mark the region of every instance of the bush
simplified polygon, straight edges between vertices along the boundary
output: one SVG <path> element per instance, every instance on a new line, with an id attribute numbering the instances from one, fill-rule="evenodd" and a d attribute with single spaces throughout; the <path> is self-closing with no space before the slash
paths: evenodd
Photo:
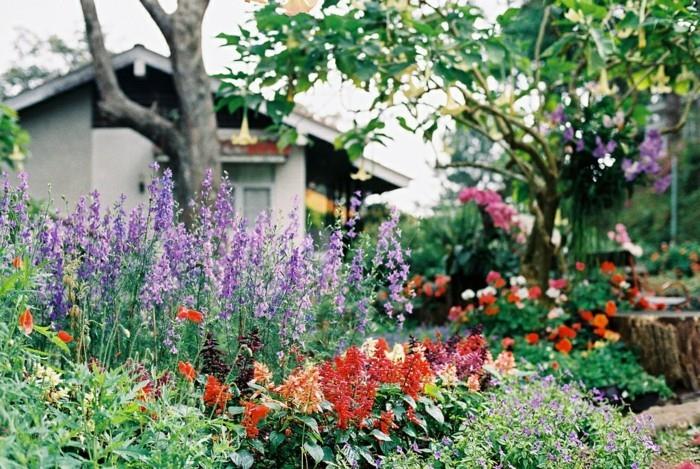
<path id="1" fill-rule="evenodd" d="M 454 438 L 434 444 L 428 451 L 412 452 L 406 456 L 395 456 L 388 466 L 393 468 L 504 467 L 531 468 L 542 467 L 603 468 L 634 467 L 649 467 L 653 456 L 658 450 L 652 440 L 650 423 L 640 417 L 624 419 L 613 409 L 571 384 L 560 385 L 551 377 L 508 385 L 482 397 L 481 403 L 465 417 L 463 428 Z"/>

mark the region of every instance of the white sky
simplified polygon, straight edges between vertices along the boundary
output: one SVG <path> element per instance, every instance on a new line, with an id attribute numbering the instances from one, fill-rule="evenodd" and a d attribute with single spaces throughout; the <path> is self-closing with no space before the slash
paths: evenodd
<path id="1" fill-rule="evenodd" d="M 82 16 L 78 0 L 0 0 L 0 11 L 4 12 L 0 34 L 0 70 L 7 68 L 16 58 L 13 47 L 18 28 L 26 28 L 43 38 L 53 34 L 68 39 L 74 38 L 83 28 Z M 414 179 L 408 188 L 396 191 L 387 196 L 387 201 L 406 211 L 416 211 L 416 205 L 430 205 L 438 199 L 440 183 L 426 162 L 434 162 L 437 149 L 423 142 L 421 138 L 409 133 L 395 125 L 388 128 L 394 140 L 388 148 L 377 147 L 368 150 L 368 155 Z M 106 37 L 107 47 L 116 53 L 130 48 L 135 44 L 142 44 L 158 53 L 167 54 L 168 50 L 165 41 L 138 0 L 96 0 L 98 12 Z M 232 61 L 231 53 L 214 37 L 221 32 L 233 32 L 238 24 L 250 19 L 254 6 L 241 0 L 211 0 L 203 25 L 203 55 L 208 70 L 214 74 Z M 331 114 L 342 113 L 343 108 L 354 107 L 357 94 L 348 90 L 339 94 L 337 89 L 327 88 L 318 91 L 309 103 L 313 111 L 332 109 Z M 501 0 L 486 0 L 479 2 L 486 6 L 487 13 L 493 14 L 502 9 Z M 174 8 L 176 0 L 160 0 L 166 9 Z"/>

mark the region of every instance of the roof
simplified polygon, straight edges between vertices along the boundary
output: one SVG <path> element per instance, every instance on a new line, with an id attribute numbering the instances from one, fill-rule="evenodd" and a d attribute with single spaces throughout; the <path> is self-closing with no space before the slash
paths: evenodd
<path id="1" fill-rule="evenodd" d="M 32 89 L 25 91 L 14 97 L 7 99 L 5 103 L 16 110 L 20 111 L 55 96 L 90 82 L 95 78 L 94 67 L 89 64 L 61 76 L 50 80 Z M 139 62 L 167 74 L 173 74 L 170 59 L 141 45 L 137 45 L 127 51 L 113 55 L 112 60 L 115 69 L 120 69 Z M 295 110 L 284 119 L 285 124 L 292 126 L 301 134 L 307 134 L 332 144 L 341 132 L 333 126 L 314 118 L 304 111 Z M 351 163 L 358 169 L 362 166 L 371 168 L 374 175 L 398 187 L 405 187 L 410 181 L 409 177 L 372 159 L 361 157 Z M 211 82 L 212 92 L 218 90 L 220 81 L 212 77 Z M 263 105 L 262 112 L 267 112 Z"/>

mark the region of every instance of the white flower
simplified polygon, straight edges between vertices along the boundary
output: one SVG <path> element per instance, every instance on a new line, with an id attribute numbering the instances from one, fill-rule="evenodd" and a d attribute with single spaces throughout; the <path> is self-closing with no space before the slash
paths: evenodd
<path id="1" fill-rule="evenodd" d="M 489 286 L 483 289 L 482 289 L 477 292 L 477 297 L 481 297 L 487 295 L 491 295 L 495 296 L 497 293 L 496 289 L 493 287 Z"/>
<path id="2" fill-rule="evenodd" d="M 564 310 L 563 309 L 559 307 L 554 307 L 556 308 L 551 309 L 548 314 L 547 317 L 549 319 L 555 319 L 560 317 L 564 314 Z"/>
<path id="3" fill-rule="evenodd" d="M 527 281 L 524 276 L 518 276 L 514 277 L 511 277 L 509 281 L 511 286 L 522 286 L 526 285 Z"/>
<path id="4" fill-rule="evenodd" d="M 516 292 L 517 296 L 521 299 L 524 299 L 529 298 L 529 292 L 528 288 L 524 287 L 522 288 L 521 288 Z"/>
<path id="5" fill-rule="evenodd" d="M 547 297 L 554 299 L 558 298 L 561 292 L 559 291 L 561 290 L 551 287 L 547 289 L 546 294 Z"/>
<path id="6" fill-rule="evenodd" d="M 465 289 L 461 294 L 461 298 L 466 301 L 475 297 L 475 292 L 471 289 Z"/>
<path id="7" fill-rule="evenodd" d="M 400 344 L 395 344 L 395 345 L 391 352 L 385 352 L 386 357 L 393 362 L 402 362 L 405 358 L 405 352 L 403 346 Z"/>
<path id="8" fill-rule="evenodd" d="M 378 340 L 370 337 L 366 339 L 360 347 L 360 351 L 366 356 L 370 357 L 374 356 L 376 351 L 376 347 Z"/>
<path id="9" fill-rule="evenodd" d="M 643 253 L 643 250 L 641 246 L 637 245 L 634 244 L 630 242 L 627 242 L 622 245 L 623 249 L 627 250 L 629 253 L 636 257 L 640 257 Z"/>
<path id="10" fill-rule="evenodd" d="M 630 283 L 626 281 L 624 281 L 619 284 L 620 288 L 624 289 L 628 289 L 630 287 Z"/>

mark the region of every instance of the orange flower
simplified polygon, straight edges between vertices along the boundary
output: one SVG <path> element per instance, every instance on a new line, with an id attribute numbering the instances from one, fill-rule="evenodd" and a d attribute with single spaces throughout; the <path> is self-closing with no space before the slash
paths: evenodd
<path id="1" fill-rule="evenodd" d="M 568 339 L 564 338 L 555 344 L 555 349 L 562 353 L 567 354 L 572 350 L 572 345 L 571 343 Z"/>
<path id="2" fill-rule="evenodd" d="M 497 305 L 489 305 L 484 311 L 485 314 L 490 316 L 498 314 L 498 313 L 500 310 L 499 306 Z"/>
<path id="3" fill-rule="evenodd" d="M 12 266 L 16 269 L 22 269 L 24 264 L 23 263 L 22 259 L 18 256 L 12 259 Z"/>
<path id="4" fill-rule="evenodd" d="M 67 332 L 63 330 L 60 330 L 57 334 L 57 336 L 61 341 L 65 343 L 69 343 L 73 341 L 73 337 Z"/>
<path id="5" fill-rule="evenodd" d="M 191 382 L 196 378 L 196 372 L 193 366 L 188 362 L 178 361 L 178 369 L 185 379 Z"/>
<path id="6" fill-rule="evenodd" d="M 591 325 L 597 328 L 603 328 L 603 329 L 607 326 L 609 322 L 607 317 L 603 314 L 596 314 L 592 320 Z"/>
<path id="7" fill-rule="evenodd" d="M 597 335 L 601 337 L 603 337 L 606 335 L 607 331 L 605 328 L 606 327 L 598 327 L 600 328 L 596 328 L 593 332 Z"/>
<path id="8" fill-rule="evenodd" d="M 607 316 L 611 317 L 615 315 L 617 311 L 617 307 L 614 301 L 611 300 L 606 303 L 605 310 L 605 312 Z"/>
<path id="9" fill-rule="evenodd" d="M 567 338 L 572 339 L 576 337 L 576 332 L 571 328 L 565 325 L 561 325 L 558 329 L 558 336 L 561 338 Z"/>
<path id="10" fill-rule="evenodd" d="M 303 413 L 308 414 L 321 411 L 321 405 L 324 399 L 320 381 L 320 373 L 318 367 L 311 366 L 299 367 L 294 370 L 275 391 L 282 395 L 293 407 Z"/>
<path id="11" fill-rule="evenodd" d="M 615 285 L 620 285 L 625 279 L 625 277 L 621 274 L 617 273 L 611 276 L 611 282 Z"/>
<path id="12" fill-rule="evenodd" d="M 520 298 L 517 293 L 514 292 L 510 292 L 507 297 L 507 301 L 510 303 L 518 303 L 520 300 Z"/>
<path id="13" fill-rule="evenodd" d="M 534 332 L 530 332 L 532 333 L 528 333 L 525 337 L 526 342 L 531 345 L 536 345 L 539 341 L 539 335 Z"/>
<path id="14" fill-rule="evenodd" d="M 179 306 L 177 314 L 177 319 L 182 320 L 188 320 L 195 323 L 201 323 L 204 317 L 202 313 L 196 310 L 190 309 L 183 306 Z"/>
<path id="15" fill-rule="evenodd" d="M 233 396 L 229 391 L 229 387 L 226 385 L 221 383 L 216 377 L 209 375 L 204 389 L 203 400 L 205 404 L 215 408 L 216 414 L 221 414 L 225 409 L 228 402 Z"/>
<path id="16" fill-rule="evenodd" d="M 601 264 L 600 269 L 603 274 L 607 275 L 611 275 L 615 272 L 616 268 L 615 264 L 609 261 L 606 261 Z"/>
<path id="17" fill-rule="evenodd" d="M 257 426 L 260 421 L 267 416 L 270 410 L 268 407 L 262 404 L 257 404 L 250 402 L 244 402 L 245 409 L 242 424 L 245 428 L 247 437 L 254 438 L 258 436 L 259 432 Z"/>
<path id="18" fill-rule="evenodd" d="M 579 313 L 581 317 L 584 321 L 589 322 L 593 320 L 593 314 L 592 312 L 587 310 L 584 310 Z"/>
<path id="19" fill-rule="evenodd" d="M 497 288 L 502 288 L 506 285 L 506 281 L 502 278 L 499 278 L 495 280 L 494 285 Z"/>
<path id="20" fill-rule="evenodd" d="M 31 334 L 33 330 L 33 317 L 29 309 L 30 308 L 26 308 L 24 312 L 20 314 L 18 321 L 20 329 L 27 335 Z"/>

